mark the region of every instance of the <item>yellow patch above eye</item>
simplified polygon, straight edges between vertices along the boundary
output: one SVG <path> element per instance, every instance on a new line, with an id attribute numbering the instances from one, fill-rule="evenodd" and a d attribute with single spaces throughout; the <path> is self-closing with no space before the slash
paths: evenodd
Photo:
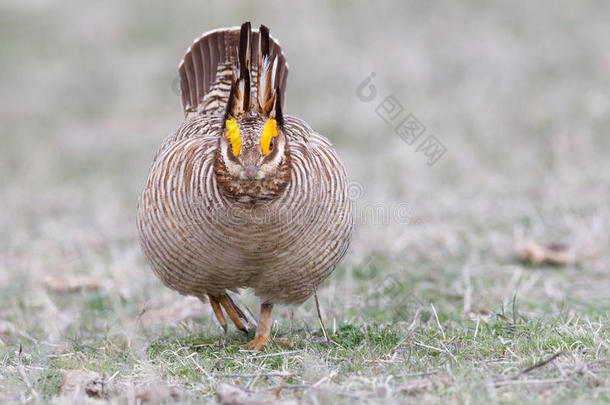
<path id="1" fill-rule="evenodd" d="M 276 125 L 276 119 L 269 119 L 265 124 L 262 131 L 260 139 L 260 144 L 262 152 L 264 156 L 269 153 L 270 143 L 272 138 L 278 136 Z"/>
<path id="2" fill-rule="evenodd" d="M 234 156 L 238 157 L 241 147 L 241 140 L 240 135 L 239 128 L 237 124 L 234 120 L 230 119 L 226 121 L 226 131 L 227 129 L 226 135 L 230 142 L 232 147 L 232 151 Z"/>

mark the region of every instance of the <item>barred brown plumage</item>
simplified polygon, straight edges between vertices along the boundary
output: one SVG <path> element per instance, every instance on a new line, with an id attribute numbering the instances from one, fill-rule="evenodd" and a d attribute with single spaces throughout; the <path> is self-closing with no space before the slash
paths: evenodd
<path id="1" fill-rule="evenodd" d="M 345 254 L 351 237 L 353 222 L 345 169 L 329 141 L 314 131 L 303 120 L 282 114 L 288 66 L 278 42 L 270 37 L 265 26 L 252 31 L 248 22 L 241 27 L 216 30 L 206 34 L 193 43 L 179 66 L 185 122 L 165 140 L 155 155 L 146 184 L 138 203 L 137 220 L 141 245 L 154 271 L 167 286 L 181 293 L 209 299 L 220 324 L 226 329 L 223 308 L 239 329 L 245 330 L 244 314 L 226 292 L 250 287 L 261 300 L 261 314 L 255 339 L 247 346 L 258 350 L 269 338 L 270 314 L 273 303 L 300 304 L 312 295 L 321 282 L 328 277 Z M 262 137 L 263 126 L 271 132 Z"/>

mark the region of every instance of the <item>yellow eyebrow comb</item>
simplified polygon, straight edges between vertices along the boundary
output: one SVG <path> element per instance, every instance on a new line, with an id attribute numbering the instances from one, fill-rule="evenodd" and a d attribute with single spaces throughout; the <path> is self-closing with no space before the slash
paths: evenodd
<path id="1" fill-rule="evenodd" d="M 260 139 L 260 144 L 262 152 L 264 156 L 269 153 L 270 143 L 272 138 L 278 136 L 276 125 L 276 119 L 269 119 L 265 124 L 262 131 Z"/>
<path id="2" fill-rule="evenodd" d="M 233 155 L 237 157 L 238 156 L 241 148 L 241 140 L 240 135 L 239 128 L 236 122 L 229 118 L 226 122 L 226 128 L 227 130 L 226 135 L 230 142 L 231 143 Z"/>

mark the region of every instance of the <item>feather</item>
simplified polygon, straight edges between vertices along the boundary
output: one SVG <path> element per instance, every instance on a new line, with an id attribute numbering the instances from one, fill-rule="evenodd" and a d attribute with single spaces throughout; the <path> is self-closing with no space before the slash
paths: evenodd
<path id="1" fill-rule="evenodd" d="M 245 23 L 241 26 L 216 30 L 205 33 L 190 46 L 179 66 L 180 87 L 182 95 L 182 104 L 185 116 L 207 114 L 222 115 L 228 112 L 238 115 L 251 109 L 254 102 L 261 113 L 268 116 L 275 103 L 277 88 L 283 96 L 279 98 L 283 101 L 288 67 L 280 45 L 269 33 L 269 29 L 263 25 L 258 29 L 251 29 L 250 23 Z M 238 88 L 233 91 L 233 96 L 237 102 L 228 102 L 234 80 L 238 82 Z"/>

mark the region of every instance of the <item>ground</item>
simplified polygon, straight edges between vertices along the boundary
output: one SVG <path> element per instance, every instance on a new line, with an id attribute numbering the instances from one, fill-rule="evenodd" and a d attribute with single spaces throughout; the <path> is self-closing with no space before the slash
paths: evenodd
<path id="1" fill-rule="evenodd" d="M 0 394 L 8 403 L 191 403 L 227 401 L 228 393 L 264 402 L 270 399 L 308 403 L 597 403 L 610 401 L 610 169 L 609 6 L 607 2 L 439 2 L 422 4 L 345 2 L 288 4 L 267 2 L 245 3 L 75 2 L 9 0 L 0 5 L 0 122 Z M 286 113 L 302 117 L 332 141 L 349 170 L 357 231 L 345 260 L 318 292 L 330 344 L 324 338 L 313 299 L 298 308 L 278 307 L 274 310 L 273 336 L 292 341 L 292 348 L 272 344 L 259 354 L 239 348 L 249 338 L 233 328 L 224 336 L 206 305 L 168 290 L 152 274 L 139 248 L 135 225 L 135 204 L 157 144 L 182 121 L 176 80 L 177 64 L 188 44 L 204 30 L 245 22 L 268 25 L 284 47 L 290 65 Z M 561 244 L 559 263 L 519 261 L 515 253 L 538 245 Z M 256 313 L 256 299 L 246 291 L 239 300 Z M 425 131 L 404 132 L 403 119 Z"/>

